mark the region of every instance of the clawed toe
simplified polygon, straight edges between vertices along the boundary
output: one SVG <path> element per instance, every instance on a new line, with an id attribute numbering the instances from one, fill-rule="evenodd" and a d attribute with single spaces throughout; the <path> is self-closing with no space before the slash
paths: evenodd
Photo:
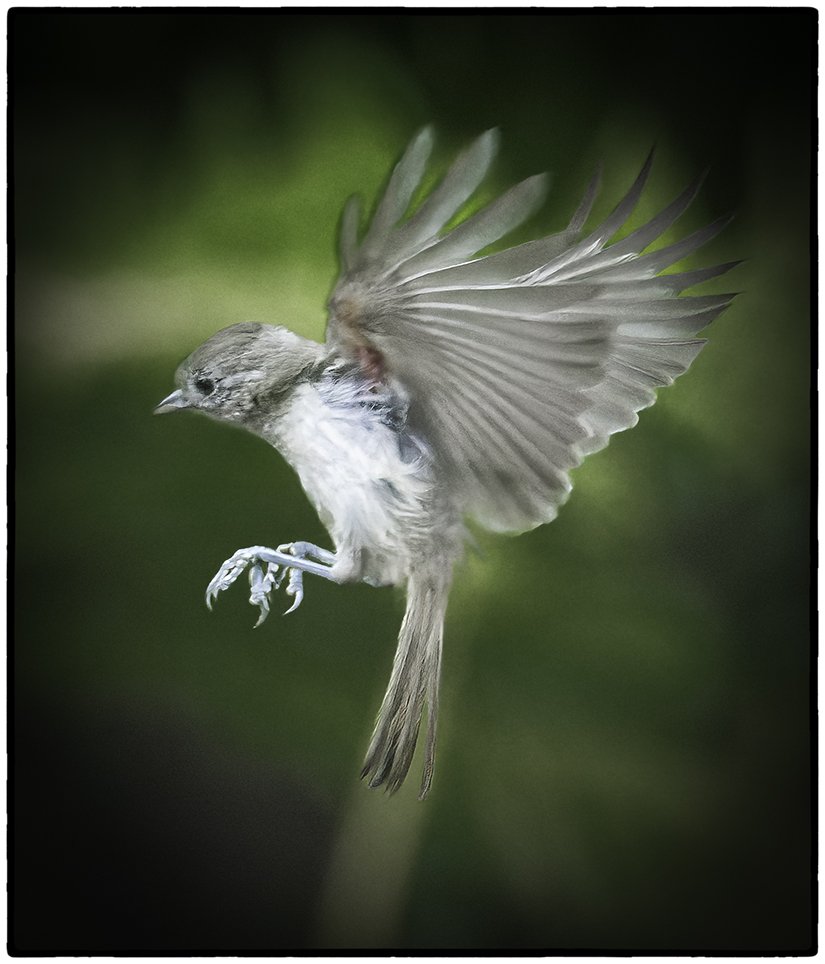
<path id="1" fill-rule="evenodd" d="M 269 614 L 270 610 L 269 593 L 281 582 L 277 577 L 278 565 L 269 563 L 265 574 L 257 563 L 250 568 L 249 577 L 251 590 L 249 599 L 250 605 L 258 605 L 261 611 L 254 628 L 260 626 L 265 620 Z"/>
<path id="2" fill-rule="evenodd" d="M 219 593 L 229 588 L 237 579 L 251 560 L 251 556 L 247 558 L 245 550 L 241 550 L 224 562 L 208 585 L 205 596 L 206 604 L 211 611 L 214 603 Z"/>
<path id="3" fill-rule="evenodd" d="M 206 594 L 206 605 L 211 610 L 219 594 L 229 588 L 245 569 L 249 568 L 250 597 L 249 602 L 261 609 L 255 628 L 264 622 L 270 611 L 270 596 L 273 590 L 278 590 L 287 577 L 286 594 L 294 599 L 285 615 L 294 612 L 303 602 L 303 578 L 304 570 L 332 580 L 331 568 L 336 558 L 334 554 L 306 542 L 295 542 L 281 545 L 275 550 L 259 546 L 239 550 L 223 563 L 207 587 Z"/>
<path id="4" fill-rule="evenodd" d="M 296 569 L 291 569 L 289 573 L 289 581 L 286 590 L 286 594 L 295 598 L 290 608 L 285 611 L 284 616 L 293 612 L 300 606 L 303 599 L 303 571 Z"/>

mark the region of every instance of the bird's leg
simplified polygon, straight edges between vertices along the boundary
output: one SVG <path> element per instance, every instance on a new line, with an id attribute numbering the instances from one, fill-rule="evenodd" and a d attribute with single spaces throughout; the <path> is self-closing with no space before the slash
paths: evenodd
<path id="1" fill-rule="evenodd" d="M 238 550 L 223 563 L 209 584 L 206 591 L 206 602 L 209 609 L 219 594 L 233 584 L 243 571 L 249 567 L 250 593 L 250 604 L 259 606 L 261 613 L 256 626 L 260 625 L 269 614 L 269 596 L 272 590 L 279 588 L 285 576 L 289 576 L 285 593 L 295 598 L 287 613 L 294 611 L 300 604 L 303 598 L 303 573 L 307 572 L 334 581 L 339 581 L 331 572 L 336 559 L 335 554 L 306 542 L 296 542 L 282 545 L 276 549 L 260 546 L 256 546 Z"/>
<path id="2" fill-rule="evenodd" d="M 291 554 L 294 557 L 303 559 L 310 558 L 326 565 L 332 566 L 336 561 L 337 557 L 334 553 L 308 542 L 299 541 L 285 544 L 278 546 L 277 551 Z"/>

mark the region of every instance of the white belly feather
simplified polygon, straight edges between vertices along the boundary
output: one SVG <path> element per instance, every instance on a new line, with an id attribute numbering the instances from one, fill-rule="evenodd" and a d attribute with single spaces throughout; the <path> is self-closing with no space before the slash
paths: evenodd
<path id="1" fill-rule="evenodd" d="M 424 450 L 402 454 L 396 432 L 375 411 L 358 403 L 357 392 L 347 385 L 329 386 L 306 383 L 296 388 L 287 410 L 277 425 L 277 446 L 296 471 L 307 494 L 334 541 L 338 555 L 359 557 L 367 580 L 379 583 L 397 583 L 407 575 L 417 539 L 431 523 L 429 507 L 432 490 L 428 461 Z"/>

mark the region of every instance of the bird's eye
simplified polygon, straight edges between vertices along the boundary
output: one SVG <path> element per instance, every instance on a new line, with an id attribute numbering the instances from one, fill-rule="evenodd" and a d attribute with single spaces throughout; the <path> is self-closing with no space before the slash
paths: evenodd
<path id="1" fill-rule="evenodd" d="M 213 391 L 215 387 L 215 384 L 213 380 L 205 377 L 200 377 L 195 380 L 195 386 L 198 391 L 205 396 L 210 395 Z"/>

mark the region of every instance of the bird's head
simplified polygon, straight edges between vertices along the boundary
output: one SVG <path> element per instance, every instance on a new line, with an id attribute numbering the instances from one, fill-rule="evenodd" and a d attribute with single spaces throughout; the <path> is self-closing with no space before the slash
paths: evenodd
<path id="1" fill-rule="evenodd" d="M 304 372 L 323 355 L 323 347 L 284 328 L 254 323 L 241 323 L 222 329 L 206 341 L 178 366 L 175 375 L 176 389 L 155 408 L 155 415 L 186 409 L 197 410 L 215 419 L 248 425 L 270 411 L 277 399 L 292 388 Z"/>

